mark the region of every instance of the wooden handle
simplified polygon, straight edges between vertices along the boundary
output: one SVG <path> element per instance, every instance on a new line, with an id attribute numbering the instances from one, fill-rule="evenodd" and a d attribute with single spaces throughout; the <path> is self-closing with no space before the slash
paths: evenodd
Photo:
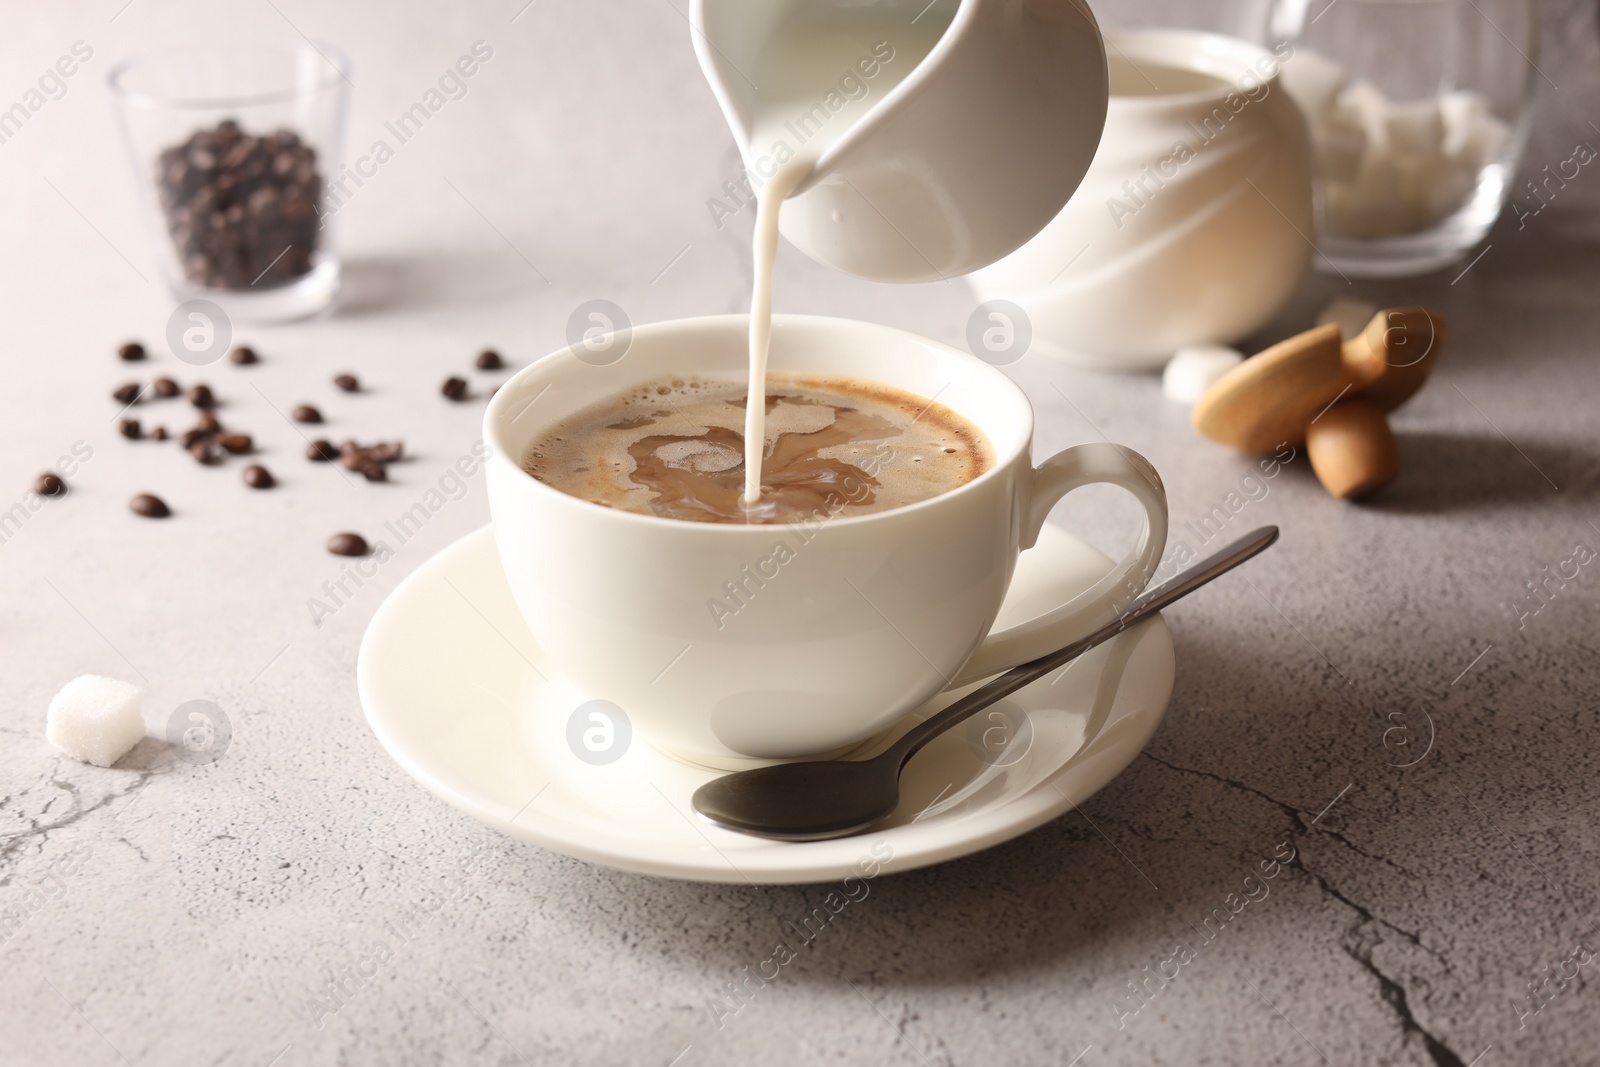
<path id="1" fill-rule="evenodd" d="M 1358 396 L 1339 400 L 1307 427 L 1306 449 L 1313 470 L 1326 489 L 1337 498 L 1348 499 L 1364 496 L 1393 481 L 1399 474 L 1398 448 L 1383 409 L 1370 398 Z"/>
<path id="2" fill-rule="evenodd" d="M 1427 380 L 1447 339 L 1447 328 L 1442 315 L 1420 306 L 1379 311 L 1361 333 L 1344 344 L 1342 352 L 1343 367 L 1354 385 L 1352 392 L 1367 397 L 1386 412 L 1394 410 L 1416 393 Z"/>
<path id="3" fill-rule="evenodd" d="M 1297 447 L 1304 443 L 1306 424 L 1353 383 L 1342 362 L 1341 334 L 1338 325 L 1330 323 L 1291 337 L 1245 361 L 1214 384 L 1194 406 L 1191 417 L 1194 427 L 1208 438 L 1254 455 L 1270 455 L 1284 443 Z"/>
<path id="4" fill-rule="evenodd" d="M 1441 314 L 1419 306 L 1379 311 L 1361 333 L 1341 345 L 1339 326 L 1331 323 L 1297 334 L 1249 359 L 1214 383 L 1192 409 L 1192 423 L 1202 435 L 1250 454 L 1269 455 L 1285 444 L 1297 447 L 1306 442 L 1306 426 L 1335 402 L 1363 396 L 1383 412 L 1393 411 L 1424 385 L 1448 336 Z"/>

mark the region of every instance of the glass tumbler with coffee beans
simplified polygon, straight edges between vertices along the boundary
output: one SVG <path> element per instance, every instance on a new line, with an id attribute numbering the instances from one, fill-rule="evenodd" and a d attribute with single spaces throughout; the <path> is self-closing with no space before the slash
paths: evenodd
<path id="1" fill-rule="evenodd" d="M 169 287 L 178 301 L 202 298 L 217 303 L 230 318 L 245 321 L 276 321 L 312 315 L 330 306 L 339 289 L 340 265 L 324 190 L 329 179 L 337 179 L 350 83 L 348 59 L 335 49 L 307 42 L 278 45 L 205 46 L 156 52 L 119 63 L 110 75 L 142 202 Z"/>

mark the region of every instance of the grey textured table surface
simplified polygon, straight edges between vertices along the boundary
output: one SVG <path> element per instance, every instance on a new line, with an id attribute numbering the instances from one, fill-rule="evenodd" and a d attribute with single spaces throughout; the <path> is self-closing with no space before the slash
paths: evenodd
<path id="1" fill-rule="evenodd" d="M 620 874 L 491 835 L 415 786 L 382 752 L 362 719 L 352 672 L 362 629 L 389 589 L 431 553 L 487 520 L 480 480 L 318 627 L 306 604 L 341 566 L 321 548 L 329 530 L 374 527 L 404 511 L 476 437 L 479 406 L 441 401 L 436 384 L 491 343 L 521 364 L 557 346 L 571 308 L 593 296 L 617 299 L 637 322 L 744 307 L 749 213 L 718 230 L 704 204 L 738 165 L 693 58 L 682 13 L 666 0 L 334 6 L 298 1 L 230 7 L 239 35 L 333 39 L 356 58 L 350 147 L 359 153 L 478 39 L 495 51 L 471 85 L 371 179 L 343 213 L 348 299 L 327 320 L 239 332 L 265 354 L 259 368 L 209 367 L 228 420 L 255 432 L 283 487 L 260 495 L 166 447 L 119 439 L 107 390 L 130 374 L 110 353 L 127 336 L 159 341 L 167 315 L 103 86 L 113 61 L 154 41 L 202 32 L 217 12 L 144 0 L 8 6 L 0 43 L 0 99 L 8 103 L 80 38 L 95 52 L 80 74 L 0 149 L 4 504 L 78 440 L 94 449 L 67 498 L 34 513 L 0 545 L 0 915 L 0 1064 L 475 1064 L 1004 1063 L 1584 1064 L 1600 1060 L 1600 1005 L 1592 967 L 1544 986 L 1548 1004 L 1531 1015 L 1528 985 L 1573 969 L 1600 926 L 1599 571 L 1591 565 L 1526 619 L 1526 583 L 1600 537 L 1599 176 L 1588 168 L 1524 229 L 1503 221 L 1472 271 L 1380 285 L 1311 279 L 1272 333 L 1299 328 L 1335 292 L 1445 309 L 1456 337 L 1434 384 L 1398 417 L 1405 478 L 1366 507 L 1333 502 L 1295 462 L 1233 521 L 1282 525 L 1283 542 L 1249 571 L 1171 612 L 1179 666 L 1171 712 L 1142 757 L 1082 809 L 1004 846 L 935 868 L 886 878 L 720 1029 L 714 1005 L 820 890 L 693 885 Z M 1178 529 L 1237 488 L 1250 463 L 1197 440 L 1153 379 L 1080 373 L 1029 357 L 1010 368 L 1039 407 L 1041 450 L 1106 435 L 1146 453 L 1165 474 Z M 83 671 L 146 679 L 151 734 L 182 701 L 208 699 L 226 710 L 235 733 L 221 761 L 185 765 L 153 738 L 109 771 L 61 759 L 42 739 L 44 707 L 58 686 Z M 784 250 L 777 306 L 884 321 L 959 344 L 972 299 L 960 284 L 893 288 L 840 278 Z M 1543 114 L 1527 161 L 1532 171 L 1600 138 L 1593 7 L 1569 3 L 1547 9 Z M 389 485 L 353 484 L 299 459 L 296 433 L 272 411 L 303 400 L 326 407 L 333 436 L 402 434 L 418 457 Z M 1296 859 L 1167 985 L 1146 978 L 1278 848 Z M 1111 494 L 1060 519 L 1105 547 L 1127 536 L 1130 514 Z M 133 518 L 123 503 L 136 488 L 162 492 L 178 513 L 164 524 Z M 1384 731 L 1403 722 L 1427 757 L 1406 763 Z M 327 383 L 342 368 L 364 376 L 371 395 L 347 399 Z M 316 1007 L 332 981 L 347 983 L 337 1013 Z M 380 939 L 394 942 L 382 966 L 363 965 Z M 1135 1013 L 1130 981 L 1158 991 Z M 141 370 L 188 371 L 167 357 Z"/>

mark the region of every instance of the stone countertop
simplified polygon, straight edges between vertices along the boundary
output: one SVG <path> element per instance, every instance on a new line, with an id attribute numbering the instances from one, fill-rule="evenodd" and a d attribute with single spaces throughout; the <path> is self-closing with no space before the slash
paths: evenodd
<path id="1" fill-rule="evenodd" d="M 199 4 L 98 0 L 11 12 L 0 45 L 0 106 L 7 106 L 80 39 L 94 55 L 0 150 L 6 241 L 0 272 L 7 374 L 0 442 L 5 508 L 75 443 L 90 451 L 66 497 L 29 514 L 0 544 L 0 1063 L 197 1065 L 987 1063 L 1592 1064 L 1600 1019 L 1589 956 L 1600 924 L 1599 572 L 1586 567 L 1535 614 L 1525 584 L 1600 538 L 1599 176 L 1586 170 L 1534 219 L 1502 221 L 1471 271 L 1382 284 L 1312 277 L 1263 342 L 1303 326 L 1333 294 L 1440 307 L 1454 338 L 1433 385 L 1397 416 L 1405 477 L 1363 507 L 1333 502 L 1297 461 L 1272 480 L 1246 483 L 1254 464 L 1197 439 L 1151 377 L 1099 376 L 1028 356 L 1008 368 L 1038 406 L 1040 452 L 1105 435 L 1149 455 L 1168 481 L 1176 538 L 1238 490 L 1229 521 L 1280 524 L 1283 542 L 1249 570 L 1169 612 L 1179 662 L 1171 710 L 1143 756 L 1081 809 L 1010 843 L 936 868 L 887 877 L 735 1014 L 715 1006 L 822 890 L 677 883 L 618 873 L 495 836 L 422 791 L 385 755 L 365 725 L 355 692 L 354 656 L 370 615 L 405 573 L 488 518 L 479 476 L 320 621 L 309 605 L 344 574 L 321 543 L 333 529 L 375 529 L 414 505 L 476 438 L 481 403 L 449 404 L 436 389 L 453 372 L 486 389 L 470 358 L 492 344 L 518 366 L 560 345 L 571 309 L 593 297 L 616 300 L 636 323 L 745 307 L 750 212 L 716 223 L 707 207 L 738 160 L 692 57 L 682 6 L 666 1 L 320 5 L 297 0 L 230 8 L 230 36 L 337 40 L 356 61 L 348 155 L 360 156 L 478 40 L 493 59 L 363 186 L 339 215 L 348 286 L 340 313 L 320 321 L 237 330 L 265 361 L 193 370 L 161 351 L 168 313 L 103 82 L 113 62 L 154 42 L 206 33 L 215 17 Z M 238 484 L 239 463 L 201 469 L 173 447 L 119 438 L 108 391 L 126 378 L 163 372 L 213 385 L 226 422 L 254 432 L 281 488 L 253 494 Z M 783 250 L 777 307 L 878 320 L 959 344 L 974 300 L 960 283 L 895 288 L 840 278 Z M 110 771 L 60 758 L 42 738 L 45 704 L 66 679 L 87 671 L 142 681 L 151 737 Z M 1527 159 L 1530 172 L 1600 138 L 1593 7 L 1570 2 L 1547 9 L 1545 106 Z M 320 404 L 332 438 L 402 436 L 414 456 L 387 485 L 354 484 L 299 457 L 303 443 L 273 409 Z M 159 737 L 173 708 L 198 698 L 224 709 L 233 735 L 221 760 L 183 764 Z M 1294 857 L 1194 958 L 1173 960 L 1178 944 L 1268 859 Z M 1128 505 L 1091 491 L 1057 520 L 1109 549 L 1132 528 Z M 158 491 L 176 513 L 158 524 L 128 514 L 126 497 Z M 135 336 L 159 351 L 150 364 L 121 366 L 112 348 Z M 347 369 L 369 384 L 365 396 L 336 393 L 328 379 Z M 1529 985 L 1547 980 L 1544 1007 L 1532 1014 Z"/>

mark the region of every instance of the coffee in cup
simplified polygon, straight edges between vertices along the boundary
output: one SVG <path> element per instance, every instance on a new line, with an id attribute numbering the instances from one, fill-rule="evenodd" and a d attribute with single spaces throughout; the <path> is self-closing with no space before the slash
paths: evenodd
<path id="1" fill-rule="evenodd" d="M 525 472 L 565 493 L 608 507 L 674 519 L 718 523 L 792 523 L 869 514 L 917 503 L 962 487 L 994 466 L 993 447 L 979 428 L 939 403 L 889 385 L 839 377 L 774 376 L 766 389 L 761 498 L 752 505 L 744 500 L 747 385 L 743 382 L 695 376 L 675 376 L 639 385 L 591 405 L 553 425 L 534 441 L 522 458 Z"/>

